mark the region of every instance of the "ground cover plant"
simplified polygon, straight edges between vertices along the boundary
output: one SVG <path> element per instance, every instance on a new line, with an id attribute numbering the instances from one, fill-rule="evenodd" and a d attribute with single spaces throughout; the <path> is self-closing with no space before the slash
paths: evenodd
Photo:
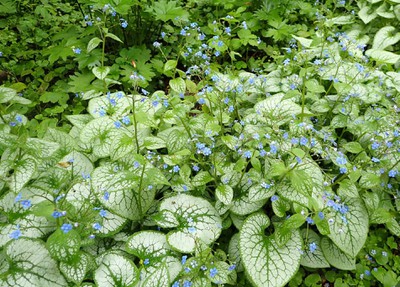
<path id="1" fill-rule="evenodd" d="M 0 47 L 0 154 L 0 286 L 7 286 L 272 286 L 397 286 L 400 280 L 400 196 L 399 189 L 400 167 L 400 42 L 398 1 L 249 1 L 53 1 L 4 1 L 0 6 L 0 35 L 7 43 Z"/>

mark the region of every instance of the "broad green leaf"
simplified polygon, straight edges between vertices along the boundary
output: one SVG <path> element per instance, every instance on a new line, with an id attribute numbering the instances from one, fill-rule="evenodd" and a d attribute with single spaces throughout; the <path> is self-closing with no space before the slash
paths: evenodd
<path id="1" fill-rule="evenodd" d="M 110 71 L 110 67 L 94 67 L 92 70 L 92 72 L 95 76 L 97 78 L 100 80 L 104 80 Z"/>
<path id="2" fill-rule="evenodd" d="M 164 72 L 166 72 L 176 68 L 177 64 L 177 61 L 175 60 L 169 60 L 165 63 L 164 68 Z"/>
<path id="3" fill-rule="evenodd" d="M 44 140 L 48 141 L 52 141 L 53 143 L 57 143 L 61 146 L 58 152 L 57 150 L 57 154 L 61 154 L 63 156 L 69 153 L 73 150 L 77 150 L 77 145 L 75 140 L 68 134 L 67 133 L 54 128 L 49 128 L 46 132 L 45 137 L 44 135 Z"/>
<path id="4" fill-rule="evenodd" d="M 123 116 L 125 116 L 130 109 L 132 104 L 132 100 L 122 92 L 118 91 L 120 92 L 111 93 L 105 96 L 98 97 L 90 99 L 87 110 L 95 118 L 100 118 L 104 117 L 103 113 L 107 112 L 107 115 L 112 116 L 116 120 L 121 120 Z"/>
<path id="5" fill-rule="evenodd" d="M 158 225 L 163 227 L 164 228 L 174 228 L 179 226 L 179 222 L 175 215 L 175 214 L 168 210 L 161 210 L 160 212 L 155 215 L 153 219 L 157 224 Z"/>
<path id="6" fill-rule="evenodd" d="M 113 121 L 108 117 L 100 117 L 102 118 L 97 118 L 92 120 L 87 124 L 83 127 L 80 133 L 80 140 L 85 143 L 95 142 L 98 141 L 102 142 L 106 141 L 107 136 L 110 131 L 115 128 Z"/>
<path id="7" fill-rule="evenodd" d="M 0 103 L 6 103 L 10 101 L 15 97 L 16 97 L 17 93 L 14 89 L 2 86 L 0 86 Z"/>
<path id="8" fill-rule="evenodd" d="M 232 262 L 235 262 L 236 266 L 236 271 L 239 272 L 243 272 L 244 270 L 243 264 L 242 261 L 240 254 L 239 241 L 239 233 L 235 233 L 231 238 L 228 249 L 229 257 Z"/>
<path id="9" fill-rule="evenodd" d="M 282 227 L 288 229 L 296 229 L 300 227 L 300 226 L 304 224 L 306 218 L 301 214 L 294 214 L 284 221 Z"/>
<path id="10" fill-rule="evenodd" d="M 119 37 L 114 34 L 110 33 L 106 33 L 106 34 L 105 36 L 121 43 L 123 43 L 123 42 Z"/>
<path id="11" fill-rule="evenodd" d="M 17 193 L 22 189 L 24 185 L 28 182 L 36 171 L 37 166 L 35 160 L 31 158 L 26 158 L 16 162 L 14 167 L 13 169 L 13 173 L 10 177 L 10 179 L 9 186 L 12 192 Z"/>
<path id="12" fill-rule="evenodd" d="M 107 216 L 103 217 L 101 225 L 102 227 L 99 231 L 99 233 L 110 236 L 108 235 L 114 234 L 122 229 L 123 227 L 128 221 L 126 218 L 117 215 L 107 210 Z"/>
<path id="13" fill-rule="evenodd" d="M 147 258 L 157 258 L 167 256 L 171 249 L 169 245 L 168 245 L 166 236 L 164 233 L 156 231 L 141 231 L 136 233 L 129 237 L 126 244 L 128 252 L 134 255 L 143 260 Z"/>
<path id="14" fill-rule="evenodd" d="M 34 138 L 28 138 L 26 142 L 27 148 L 30 150 L 31 154 L 35 156 L 35 157 L 44 158 L 50 157 L 57 151 L 60 146 L 58 143 L 54 142 L 47 141 L 42 139 Z"/>
<path id="15" fill-rule="evenodd" d="M 167 241 L 173 248 L 183 253 L 190 253 L 194 251 L 196 246 L 196 241 L 200 241 L 208 245 L 215 241 L 221 233 L 222 221 L 214 207 L 205 199 L 184 194 L 180 194 L 163 200 L 160 205 L 160 210 L 168 210 L 174 213 L 176 217 L 181 219 L 179 227 L 171 231 L 167 235 Z"/>
<path id="16" fill-rule="evenodd" d="M 260 213 L 256 213 L 247 218 L 240 232 L 240 238 L 239 242 L 241 258 L 249 279 L 255 287 L 279 287 L 283 286 L 294 276 L 298 269 L 300 264 L 301 255 L 300 251 L 302 246 L 300 235 L 297 230 L 293 231 L 292 236 L 285 246 L 279 247 L 273 238 L 264 234 L 264 229 L 270 225 L 270 219 L 265 215 Z"/>
<path id="17" fill-rule="evenodd" d="M 164 140 L 158 137 L 150 136 L 148 138 L 147 136 L 144 140 L 143 146 L 148 149 L 151 150 L 159 149 L 167 147 L 166 146 L 166 144 Z"/>
<path id="18" fill-rule="evenodd" d="M 209 269 L 216 268 L 219 272 L 213 277 L 210 276 L 210 272 L 207 272 L 208 277 L 210 281 L 214 283 L 219 285 L 221 284 L 225 284 L 234 285 L 236 282 L 236 273 L 234 270 L 230 271 L 229 270 L 230 265 L 227 263 L 222 261 L 218 261 L 213 263 L 213 265 L 209 266 Z"/>
<path id="19" fill-rule="evenodd" d="M 92 258 L 86 253 L 80 252 L 71 260 L 67 262 L 60 262 L 60 270 L 68 280 L 78 285 L 82 282 L 85 277 L 86 274 L 89 270 L 92 264 Z"/>
<path id="20" fill-rule="evenodd" d="M 364 23 L 367 24 L 373 20 L 378 16 L 375 9 L 374 9 L 368 5 L 364 7 L 358 12 L 358 14 L 359 16 Z"/>
<path id="21" fill-rule="evenodd" d="M 361 147 L 360 143 L 356 142 L 349 142 L 343 145 L 343 147 L 348 151 L 352 153 L 359 153 L 364 150 L 362 146 Z"/>
<path id="22" fill-rule="evenodd" d="M 68 286 L 64 278 L 58 269 L 56 261 L 52 259 L 48 251 L 41 241 L 28 239 L 24 238 L 20 238 L 9 243 L 5 248 L 5 253 L 8 261 L 12 264 L 12 268 L 1 277 L 0 282 L 0 286 L 40 286 L 47 287 Z"/>
<path id="23" fill-rule="evenodd" d="M 301 107 L 294 102 L 290 100 L 282 100 L 285 94 L 281 93 L 280 94 L 276 94 L 268 98 L 257 103 L 254 107 L 255 111 L 263 116 L 266 123 L 272 125 L 280 126 L 289 122 L 292 118 L 292 116 L 300 114 L 302 111 Z"/>
<path id="24" fill-rule="evenodd" d="M 89 42 L 87 46 L 87 53 L 89 53 L 94 49 L 101 43 L 103 42 L 102 40 L 97 37 L 93 37 L 95 38 L 92 38 Z"/>
<path id="25" fill-rule="evenodd" d="M 247 215 L 258 210 L 264 205 L 267 200 L 267 199 L 262 200 L 258 201 L 254 201 L 250 200 L 249 196 L 247 193 L 243 193 L 239 196 L 236 196 L 233 198 L 232 205 L 230 209 L 232 212 L 238 215 Z"/>
<path id="26" fill-rule="evenodd" d="M 66 155 L 60 160 L 58 165 L 57 166 L 61 169 L 65 169 L 73 172 L 74 176 L 90 175 L 93 170 L 93 165 L 91 161 L 83 154 L 79 152 L 75 151 L 72 151 L 72 152 Z M 67 165 L 62 165 L 63 163 L 67 163 Z"/>
<path id="27" fill-rule="evenodd" d="M 252 201 L 261 201 L 270 198 L 273 194 L 274 196 L 274 190 L 270 188 L 265 188 L 261 186 L 261 184 L 257 185 L 253 185 L 249 190 L 249 193 L 248 198 Z"/>
<path id="28" fill-rule="evenodd" d="M 329 268 L 330 266 L 328 262 L 325 258 L 321 248 L 320 238 L 317 233 L 310 229 L 301 229 L 301 235 L 303 239 L 304 243 L 304 249 L 301 260 L 301 265 L 306 267 L 313 268 Z M 310 244 L 316 243 L 316 249 L 312 253 L 310 250 Z"/>
<path id="29" fill-rule="evenodd" d="M 360 177 L 359 184 L 361 188 L 370 189 L 374 188 L 379 186 L 381 181 L 379 176 L 378 175 L 366 172 Z"/>
<path id="30" fill-rule="evenodd" d="M 321 248 L 326 259 L 329 263 L 330 264 L 335 267 L 342 270 L 355 270 L 356 266 L 355 265 L 355 258 L 352 257 L 345 253 L 336 246 L 332 241 L 325 237 L 321 239 Z"/>
<path id="31" fill-rule="evenodd" d="M 205 171 L 200 171 L 199 173 L 194 176 L 192 180 L 192 184 L 194 187 L 198 187 L 206 185 L 209 182 L 213 180 L 213 178 L 210 174 L 209 172 Z"/>
<path id="32" fill-rule="evenodd" d="M 233 198 L 233 189 L 228 185 L 219 185 L 216 190 L 215 194 L 218 199 L 219 200 L 226 205 L 228 205 L 232 202 Z"/>
<path id="33" fill-rule="evenodd" d="M 103 257 L 100 266 L 96 270 L 94 274 L 94 280 L 98 286 L 107 287 L 112 287 L 116 286 L 125 287 L 130 287 L 135 285 L 139 280 L 139 272 L 137 268 L 133 262 L 127 258 L 123 256 L 116 253 L 109 253 Z"/>
<path id="34" fill-rule="evenodd" d="M 93 119 L 93 118 L 91 115 L 87 114 L 82 114 L 78 115 L 66 115 L 66 118 L 76 127 L 80 129 L 81 129 Z"/>
<path id="35" fill-rule="evenodd" d="M 372 47 L 373 49 L 382 50 L 386 49 L 389 46 L 396 44 L 400 39 L 400 32 L 394 33 L 398 30 L 395 27 L 391 26 L 386 26 L 382 28 L 375 34 L 375 35 Z"/>
<path id="36" fill-rule="evenodd" d="M 400 237 L 400 225 L 397 221 L 396 218 L 392 218 L 392 220 L 391 221 L 386 223 L 385 225 L 389 230 L 390 232 L 398 237 Z"/>
<path id="37" fill-rule="evenodd" d="M 326 216 L 331 222 L 329 225 L 330 233 L 328 236 L 340 249 L 351 257 L 355 257 L 363 246 L 366 240 L 369 228 L 368 213 L 361 200 L 357 198 L 348 198 L 342 203 L 348 207 L 348 211 L 344 215 L 338 211 L 331 210 L 329 216 L 327 213 Z"/>
<path id="38" fill-rule="evenodd" d="M 146 268 L 141 270 L 142 272 L 142 278 L 141 282 L 140 287 L 170 287 L 172 283 L 182 269 L 182 266 L 179 260 L 172 256 L 168 256 L 159 261 L 154 263 L 150 262 L 149 266 L 146 266 Z"/>
<path id="39" fill-rule="evenodd" d="M 368 49 L 365 54 L 369 57 L 376 61 L 376 62 L 381 63 L 392 64 L 396 64 L 400 59 L 400 55 L 390 52 L 382 50 L 376 49 Z"/>
<path id="40" fill-rule="evenodd" d="M 178 77 L 180 78 L 176 78 L 169 81 L 169 84 L 172 90 L 178 93 L 184 93 L 186 89 L 186 85 L 185 81 L 182 78 Z"/>
<path id="41" fill-rule="evenodd" d="M 155 188 L 148 190 L 142 191 L 139 193 L 137 189 L 140 181 L 140 172 L 122 171 L 115 172 L 113 166 L 102 166 L 94 169 L 92 176 L 93 188 L 98 198 L 106 208 L 110 209 L 114 213 L 122 217 L 130 219 L 135 221 L 140 219 L 140 212 L 145 213 L 152 204 L 155 194 Z M 146 174 L 146 169 L 143 173 Z"/>
<path id="42" fill-rule="evenodd" d="M 299 41 L 299 42 L 302 46 L 306 48 L 310 48 L 312 43 L 312 40 L 310 39 L 305 38 L 296 36 L 294 35 L 291 36 L 298 41 Z"/>
<path id="43" fill-rule="evenodd" d="M 118 160 L 128 155 L 129 154 L 135 153 L 137 149 L 136 143 L 132 134 L 124 130 L 120 133 L 116 134 L 111 145 L 110 157 L 114 160 Z"/>
<path id="44" fill-rule="evenodd" d="M 61 229 L 57 229 L 47 240 L 47 248 L 52 256 L 59 261 L 63 261 L 65 262 L 71 260 L 78 252 L 81 246 L 81 240 L 80 236 L 78 232 L 74 230 L 69 231 L 68 233 L 64 233 Z"/>
<path id="45" fill-rule="evenodd" d="M 176 128 L 172 129 L 168 135 L 166 142 L 166 144 L 169 154 L 173 154 L 186 148 L 187 148 L 189 139 L 187 132 L 183 129 Z"/>

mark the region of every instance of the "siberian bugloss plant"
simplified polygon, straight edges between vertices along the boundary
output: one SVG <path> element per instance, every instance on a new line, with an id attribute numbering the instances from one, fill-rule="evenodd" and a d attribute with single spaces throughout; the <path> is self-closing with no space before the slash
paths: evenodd
<path id="1" fill-rule="evenodd" d="M 399 178 L 400 146 L 398 73 L 391 71 L 392 64 L 375 55 L 372 60 L 365 55 L 367 42 L 357 42 L 356 31 L 331 33 L 332 22 L 319 18 L 317 33 L 311 38 L 295 37 L 267 69 L 250 72 L 233 68 L 237 54 L 234 50 L 237 41 L 251 45 L 261 44 L 261 40 L 248 31 L 247 23 L 228 15 L 204 30 L 197 23 L 174 19 L 183 24 L 180 30 L 161 31 L 160 38 L 153 45 L 165 58 L 160 72 L 168 78 L 168 90 L 145 91 L 148 81 L 134 65 L 125 71 L 124 86 L 129 82 L 129 89 L 109 91 L 115 84 L 112 68 L 104 64 L 106 40 L 121 41 L 118 36 L 109 32 L 102 19 L 95 24 L 101 37 L 91 37 L 86 48 L 74 47 L 76 57 L 90 57 L 90 53 L 97 53 L 101 60 L 90 67 L 95 89 L 85 91 L 83 98 L 87 103 L 85 112 L 66 116 L 72 128 L 68 131 L 50 127 L 42 138 L 29 137 L 28 118 L 17 112 L 15 107 L 31 104 L 11 88 L 0 86 L 1 119 L 0 132 L 1 169 L 0 202 L 1 213 L 0 249 L 0 286 L 194 286 L 293 286 L 305 285 L 344 284 L 343 278 L 353 284 L 395 286 L 399 279 L 398 240 L 400 236 L 399 213 Z M 171 59 L 165 47 L 167 42 L 178 43 L 176 58 Z M 109 5 L 100 12 L 105 17 L 113 17 L 114 9 Z M 375 60 L 387 65 L 385 69 L 375 69 Z M 348 271 L 340 278 L 331 269 Z M 216 65 L 217 61 L 233 63 L 227 67 Z M 321 270 L 324 276 L 311 271 Z M 122 20 L 120 26 L 130 25 Z"/>

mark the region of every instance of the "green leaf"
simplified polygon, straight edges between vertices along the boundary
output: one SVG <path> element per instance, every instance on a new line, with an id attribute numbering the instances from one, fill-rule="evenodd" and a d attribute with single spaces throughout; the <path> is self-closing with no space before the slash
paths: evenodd
<path id="1" fill-rule="evenodd" d="M 359 181 L 359 184 L 361 188 L 370 189 L 379 186 L 381 181 L 379 176 L 371 173 L 365 172 L 361 177 Z"/>
<path id="2" fill-rule="evenodd" d="M 176 78 L 169 81 L 169 84 L 172 90 L 178 93 L 184 93 L 186 89 L 186 85 L 185 81 L 182 78 L 178 77 L 180 78 Z"/>
<path id="3" fill-rule="evenodd" d="M 323 93 L 325 92 L 325 88 L 321 85 L 320 85 L 316 79 L 314 79 L 306 81 L 305 85 L 306 87 L 309 92 L 318 93 Z"/>
<path id="4" fill-rule="evenodd" d="M 343 145 L 343 147 L 349 152 L 357 154 L 358 153 L 362 152 L 364 150 L 360 143 L 356 142 L 349 142 Z"/>
<path id="5" fill-rule="evenodd" d="M 105 66 L 106 67 L 95 67 L 92 69 L 92 73 L 96 76 L 95 77 L 101 80 L 105 79 L 109 72 L 110 72 L 110 68 Z"/>
<path id="6" fill-rule="evenodd" d="M 303 215 L 299 214 L 295 214 L 291 216 L 286 220 L 285 220 L 282 226 L 286 229 L 296 229 L 300 227 L 300 226 L 304 224 L 306 218 Z"/>
<path id="7" fill-rule="evenodd" d="M 166 144 L 164 140 L 158 137 L 150 136 L 148 138 L 147 136 L 144 140 L 143 146 L 148 149 L 150 150 L 154 150 L 164 148 L 166 147 Z"/>
<path id="8" fill-rule="evenodd" d="M 319 235 L 311 229 L 301 229 L 301 235 L 303 239 L 305 248 L 304 252 L 301 259 L 301 265 L 306 267 L 313 268 L 329 268 L 330 266 L 323 253 L 321 248 L 320 239 Z M 316 243 L 316 251 L 311 252 L 309 247 L 311 243 Z"/>
<path id="9" fill-rule="evenodd" d="M 218 199 L 219 200 L 226 205 L 228 205 L 232 202 L 233 198 L 233 189 L 228 185 L 219 185 L 216 190 L 216 196 Z"/>
<path id="10" fill-rule="evenodd" d="M 294 169 L 289 172 L 289 176 L 291 183 L 292 187 L 298 192 L 306 196 L 311 195 L 313 187 L 313 183 L 312 178 L 308 173 L 303 170 L 298 169 Z"/>
<path id="11" fill-rule="evenodd" d="M 2 274 L 0 281 L 0 286 L 26 286 L 61 287 L 68 286 L 64 278 L 58 269 L 56 261 L 52 259 L 48 251 L 41 241 L 24 238 L 20 238 L 20 239 L 12 241 L 5 247 L 5 253 L 8 261 L 12 264 L 12 268 Z"/>
<path id="12" fill-rule="evenodd" d="M 296 36 L 294 35 L 291 36 L 298 41 L 302 46 L 306 48 L 310 48 L 312 43 L 312 40 L 310 39 L 305 38 Z"/>
<path id="13" fill-rule="evenodd" d="M 175 279 L 182 269 L 182 266 L 179 260 L 172 256 L 168 256 L 159 261 L 154 263 L 150 262 L 150 265 L 145 268 L 141 270 L 142 274 L 142 282 L 141 286 L 152 287 L 170 287 L 172 283 Z"/>
<path id="14" fill-rule="evenodd" d="M 73 230 L 69 231 L 68 233 L 64 233 L 61 229 L 57 229 L 53 234 L 51 234 L 47 240 L 47 247 L 51 255 L 56 259 L 60 261 L 64 261 L 65 262 L 71 260 L 78 252 L 80 248 L 81 240 L 80 236 L 77 231 Z"/>
<path id="15" fill-rule="evenodd" d="M 242 261 L 240 254 L 239 243 L 239 233 L 235 233 L 231 238 L 228 249 L 229 257 L 232 262 L 235 262 L 236 266 L 236 271 L 238 272 L 242 272 L 245 270 L 244 269 Z"/>
<path id="16" fill-rule="evenodd" d="M 185 129 L 181 128 L 172 128 L 172 129 L 168 135 L 166 142 L 166 144 L 169 154 L 173 154 L 184 149 L 188 146 L 189 137 Z"/>
<path id="17" fill-rule="evenodd" d="M 130 287 L 135 285 L 139 280 L 139 272 L 137 268 L 133 262 L 125 257 L 116 253 L 111 252 L 103 256 L 100 266 L 96 270 L 94 274 L 94 280 L 98 286 L 107 287 L 112 287 L 116 286 L 125 287 Z"/>
<path id="18" fill-rule="evenodd" d="M 200 171 L 199 173 L 194 176 L 192 180 L 192 184 L 194 187 L 198 187 L 206 185 L 209 182 L 213 180 L 213 178 L 210 174 L 209 172 L 205 171 Z"/>
<path id="19" fill-rule="evenodd" d="M 300 252 L 301 246 L 301 239 L 298 230 L 294 231 L 289 241 L 284 246 L 279 247 L 273 238 L 264 234 L 264 229 L 270 225 L 269 218 L 265 215 L 260 213 L 256 213 L 247 218 L 240 232 L 240 237 L 239 244 L 241 257 L 249 279 L 256 287 L 280 287 L 285 285 L 295 274 L 299 268 L 301 256 Z"/>
<path id="20" fill-rule="evenodd" d="M 376 12 L 376 9 L 373 9 L 371 6 L 367 5 L 361 9 L 358 13 L 359 16 L 364 23 L 367 24 L 373 20 L 378 16 Z"/>
<path id="21" fill-rule="evenodd" d="M 194 251 L 198 241 L 208 245 L 215 241 L 220 236 L 222 225 L 222 221 L 214 207 L 205 199 L 184 194 L 180 194 L 163 200 L 160 205 L 160 211 L 164 210 L 168 210 L 175 214 L 176 217 L 181 219 L 179 227 L 171 231 L 167 235 L 167 241 L 173 248 L 183 253 L 190 253 Z"/>
<path id="22" fill-rule="evenodd" d="M 13 173 L 10 177 L 9 187 L 12 192 L 17 193 L 24 187 L 27 182 L 31 179 L 37 168 L 35 160 L 31 158 L 27 158 L 16 162 L 14 167 L 13 169 Z"/>
<path id="23" fill-rule="evenodd" d="M 177 1 L 173 1 L 161 0 L 162 1 L 153 2 L 155 3 L 146 10 L 151 13 L 155 18 L 156 20 L 160 20 L 164 22 L 166 22 L 170 20 L 174 20 L 177 18 L 184 21 L 188 19 L 189 15 L 189 14 Z"/>
<path id="24" fill-rule="evenodd" d="M 164 72 L 165 72 L 175 69 L 177 65 L 177 61 L 175 60 L 169 60 L 165 63 L 164 68 Z"/>
<path id="25" fill-rule="evenodd" d="M 329 224 L 330 233 L 328 236 L 342 251 L 353 257 L 355 257 L 364 245 L 366 240 L 369 228 L 368 213 L 361 200 L 357 198 L 348 198 L 342 203 L 348 207 L 348 212 L 343 215 L 341 212 L 332 210 L 330 214 L 325 216 L 334 222 Z"/>
<path id="26" fill-rule="evenodd" d="M 2 86 L 0 86 L 0 103 L 4 103 L 9 102 L 15 97 L 17 96 L 17 92 L 14 89 Z"/>
<path id="27" fill-rule="evenodd" d="M 94 49 L 101 43 L 103 42 L 102 40 L 97 37 L 93 37 L 95 38 L 92 38 L 89 42 L 87 46 L 87 53 L 89 53 Z"/>
<path id="28" fill-rule="evenodd" d="M 301 107 L 291 100 L 283 100 L 284 94 L 280 93 L 281 94 L 276 94 L 270 97 L 255 104 L 254 108 L 257 113 L 261 113 L 265 120 L 266 124 L 273 126 L 280 126 L 287 123 L 291 121 L 292 117 L 301 113 L 302 109 Z"/>
<path id="29" fill-rule="evenodd" d="M 386 49 L 386 48 L 395 44 L 400 40 L 400 32 L 394 33 L 398 30 L 395 27 L 391 26 L 386 26 L 382 28 L 375 34 L 375 35 L 372 47 L 373 49 L 382 50 Z"/>
<path id="30" fill-rule="evenodd" d="M 166 256 L 171 250 L 167 242 L 167 238 L 165 234 L 161 232 L 155 231 L 141 231 L 136 233 L 129 237 L 126 244 L 127 248 L 127 252 L 133 254 L 139 258 L 143 260 L 147 258 L 160 258 Z"/>
<path id="31" fill-rule="evenodd" d="M 398 55 L 394 53 L 382 50 L 376 49 L 368 49 L 365 54 L 369 57 L 376 61 L 376 62 L 381 63 L 392 64 L 396 64 L 400 59 L 400 55 Z"/>
<path id="32" fill-rule="evenodd" d="M 105 36 L 121 43 L 123 43 L 123 42 L 119 37 L 114 34 L 110 33 L 106 33 Z"/>
<path id="33" fill-rule="evenodd" d="M 330 264 L 335 267 L 342 270 L 354 270 L 356 269 L 355 262 L 355 258 L 348 255 L 338 248 L 332 241 L 325 237 L 321 239 L 321 246 L 323 253 L 325 257 L 329 263 Z"/>
<path id="34" fill-rule="evenodd" d="M 60 270 L 68 280 L 78 285 L 82 282 L 90 268 L 93 263 L 92 261 L 93 261 L 90 255 L 86 254 L 87 253 L 80 252 L 71 260 L 67 262 L 60 262 Z"/>

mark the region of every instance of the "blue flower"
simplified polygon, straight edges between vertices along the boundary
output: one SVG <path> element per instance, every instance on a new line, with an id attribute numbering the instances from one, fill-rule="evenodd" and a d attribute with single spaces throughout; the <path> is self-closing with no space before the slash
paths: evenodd
<path id="1" fill-rule="evenodd" d="M 186 31 L 187 30 L 183 29 L 180 31 L 180 35 L 185 36 L 186 35 Z"/>
<path id="2" fill-rule="evenodd" d="M 315 224 L 314 223 L 314 220 L 312 218 L 308 217 L 307 216 L 306 221 L 307 223 L 311 225 Z"/>
<path id="3" fill-rule="evenodd" d="M 24 210 L 25 208 L 25 210 L 28 209 L 32 205 L 30 200 L 23 200 L 21 201 L 20 202 L 20 203 Z"/>
<path id="4" fill-rule="evenodd" d="M 394 176 L 395 178 L 398 172 L 397 170 L 390 170 L 388 174 L 390 178 L 391 177 L 394 178 Z"/>
<path id="5" fill-rule="evenodd" d="M 195 233 L 196 232 L 196 228 L 194 227 L 188 227 L 188 232 L 191 233 Z"/>
<path id="6" fill-rule="evenodd" d="M 313 242 L 309 244 L 309 250 L 312 254 L 313 253 L 315 252 L 317 248 L 317 244 L 314 242 Z"/>
<path id="7" fill-rule="evenodd" d="M 105 191 L 107 192 L 104 192 L 103 199 L 107 201 L 109 200 L 109 192 Z"/>
<path id="8" fill-rule="evenodd" d="M 251 151 L 248 151 L 244 152 L 243 156 L 248 159 L 249 159 L 253 156 L 252 155 Z"/>
<path id="9" fill-rule="evenodd" d="M 234 264 L 232 265 L 230 265 L 228 269 L 228 271 L 233 271 L 236 267 L 236 265 Z"/>
<path id="10" fill-rule="evenodd" d="M 122 124 L 120 121 L 115 121 L 114 124 L 116 128 L 121 128 Z"/>
<path id="11" fill-rule="evenodd" d="M 68 233 L 71 229 L 72 231 L 72 225 L 68 223 L 64 223 L 61 227 L 61 229 L 64 233 Z"/>
<path id="12" fill-rule="evenodd" d="M 180 167 L 177 165 L 175 165 L 173 168 L 173 172 L 177 173 L 178 171 L 179 173 Z"/>
<path id="13" fill-rule="evenodd" d="M 100 230 L 102 227 L 100 223 L 94 223 L 92 227 L 96 230 Z"/>
<path id="14" fill-rule="evenodd" d="M 130 118 L 128 116 L 124 116 L 122 119 L 122 122 L 126 125 L 128 125 L 130 122 Z"/>
<path id="15" fill-rule="evenodd" d="M 52 217 L 57 218 L 61 217 L 64 215 L 62 213 L 58 211 L 54 211 L 52 214 Z"/>
<path id="16" fill-rule="evenodd" d="M 380 144 L 376 142 L 374 142 L 371 146 L 372 150 L 375 150 L 379 148 Z"/>
<path id="17" fill-rule="evenodd" d="M 81 49 L 79 48 L 73 48 L 73 52 L 76 54 L 81 54 Z"/>
<path id="18" fill-rule="evenodd" d="M 205 104 L 205 99 L 204 98 L 200 98 L 198 101 L 198 103 L 202 105 Z"/>
<path id="19" fill-rule="evenodd" d="M 19 228 L 19 225 L 16 226 L 17 229 L 13 231 L 9 234 L 9 237 L 12 239 L 18 239 L 22 234 L 22 233 Z"/>
<path id="20" fill-rule="evenodd" d="M 173 287 L 180 287 L 180 285 L 179 281 L 175 281 L 172 286 Z"/>
<path id="21" fill-rule="evenodd" d="M 148 265 L 150 262 L 149 258 L 146 258 L 143 262 L 144 265 Z"/>
<path id="22" fill-rule="evenodd" d="M 304 137 L 301 137 L 300 141 L 300 145 L 304 145 L 303 146 L 307 144 L 308 143 L 308 139 Z"/>
<path id="23" fill-rule="evenodd" d="M 106 217 L 107 215 L 107 214 L 106 210 L 102 210 L 104 209 L 100 210 L 99 215 L 102 217 Z"/>
<path id="24" fill-rule="evenodd" d="M 318 216 L 320 219 L 324 219 L 324 214 L 321 210 L 318 214 Z"/>
<path id="25" fill-rule="evenodd" d="M 22 194 L 20 193 L 15 197 L 14 201 L 15 203 L 19 202 L 22 198 Z"/>
<path id="26" fill-rule="evenodd" d="M 283 62 L 284 66 L 286 66 L 290 63 L 290 59 L 288 58 L 286 58 Z"/>
<path id="27" fill-rule="evenodd" d="M 218 272 L 217 268 L 213 267 L 215 268 L 210 269 L 210 277 L 213 278 L 218 274 Z"/>
<path id="28" fill-rule="evenodd" d="M 201 169 L 196 165 L 193 165 L 192 169 L 197 172 Z"/>
<path id="29" fill-rule="evenodd" d="M 127 29 L 128 24 L 126 20 L 122 19 L 120 19 L 121 21 L 121 27 L 125 29 L 126 27 Z"/>
<path id="30" fill-rule="evenodd" d="M 188 256 L 187 255 L 183 255 L 181 261 L 182 266 L 184 263 L 185 265 Z"/>
<path id="31" fill-rule="evenodd" d="M 347 172 L 347 168 L 345 167 L 341 167 L 339 171 L 340 171 L 341 174 L 345 174 Z"/>
<path id="32" fill-rule="evenodd" d="M 337 163 L 340 165 L 345 165 L 347 162 L 346 158 L 342 157 L 344 156 L 340 156 L 336 158 Z"/>
<path id="33" fill-rule="evenodd" d="M 193 283 L 191 281 L 185 280 L 183 284 L 183 287 L 191 287 Z"/>
<path id="34" fill-rule="evenodd" d="M 156 41 L 153 43 L 153 46 L 156 48 L 160 48 L 161 47 L 161 43 L 160 43 Z"/>
<path id="35" fill-rule="evenodd" d="M 271 198 L 271 202 L 274 202 L 278 200 L 279 198 L 279 196 L 275 195 L 274 194 Z"/>

